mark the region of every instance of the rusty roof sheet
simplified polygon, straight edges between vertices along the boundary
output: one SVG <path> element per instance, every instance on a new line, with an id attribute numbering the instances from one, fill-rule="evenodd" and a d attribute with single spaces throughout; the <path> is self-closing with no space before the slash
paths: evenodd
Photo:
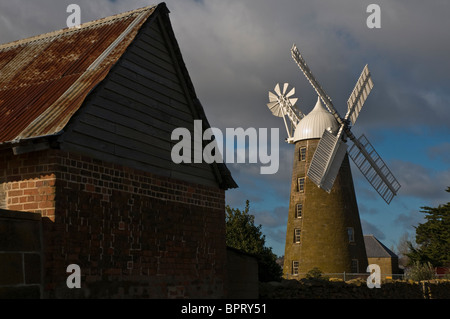
<path id="1" fill-rule="evenodd" d="M 0 45 L 0 143 L 15 142 L 26 139 L 56 134 L 62 130 L 72 116 L 79 108 L 91 90 L 102 81 L 130 44 L 143 24 L 154 12 L 157 6 L 150 6 L 144 8 L 83 24 L 78 27 L 69 28 L 5 44 Z"/>

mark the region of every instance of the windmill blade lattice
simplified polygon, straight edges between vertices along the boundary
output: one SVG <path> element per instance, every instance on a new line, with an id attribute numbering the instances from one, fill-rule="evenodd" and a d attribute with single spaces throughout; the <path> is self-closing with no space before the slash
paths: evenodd
<path id="1" fill-rule="evenodd" d="M 400 184 L 389 169 L 385 163 L 378 154 L 366 137 L 363 135 L 357 140 L 358 144 L 355 143 L 348 152 L 353 161 L 373 187 L 385 201 L 389 204 L 400 188 Z"/>

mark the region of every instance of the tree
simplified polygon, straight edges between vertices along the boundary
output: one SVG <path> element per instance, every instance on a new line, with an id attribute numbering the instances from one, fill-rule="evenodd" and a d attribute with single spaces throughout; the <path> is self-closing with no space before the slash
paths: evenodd
<path id="1" fill-rule="evenodd" d="M 418 248 L 414 248 L 411 244 L 410 247 L 411 252 L 408 255 L 412 262 L 419 262 L 423 264 L 430 262 L 434 267 L 450 265 L 450 201 L 446 204 L 434 208 L 426 206 L 421 208 L 421 212 L 427 214 L 425 217 L 426 222 L 415 227 L 416 231 L 416 243 L 418 244 Z M 450 187 L 445 191 L 450 192 Z"/>
<path id="2" fill-rule="evenodd" d="M 404 269 L 405 268 L 410 264 L 411 264 L 410 259 L 408 256 L 411 252 L 411 250 L 410 246 L 412 245 L 412 241 L 409 234 L 406 231 L 400 238 L 395 250 L 398 256 L 398 260 L 399 266 Z"/>
<path id="3" fill-rule="evenodd" d="M 276 262 L 277 256 L 272 252 L 272 248 L 265 246 L 265 235 L 261 232 L 262 225 L 256 226 L 254 222 L 255 217 L 249 213 L 249 202 L 247 199 L 245 208 L 243 211 L 226 206 L 226 242 L 227 246 L 238 249 L 244 252 L 254 255 L 258 259 L 259 275 L 259 280 L 264 282 L 269 281 L 280 281 L 282 273 L 281 267 Z"/>

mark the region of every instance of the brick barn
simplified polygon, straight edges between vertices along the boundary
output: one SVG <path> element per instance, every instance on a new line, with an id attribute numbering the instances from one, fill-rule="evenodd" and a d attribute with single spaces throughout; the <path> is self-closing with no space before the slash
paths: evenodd
<path id="1" fill-rule="evenodd" d="M 76 297 L 81 298 L 164 298 L 171 297 L 220 298 L 226 295 L 225 190 L 237 187 L 225 164 L 174 164 L 171 159 L 171 149 L 178 141 L 171 141 L 171 131 L 180 126 L 193 131 L 194 119 L 201 119 L 205 130 L 209 125 L 186 68 L 169 19 L 169 9 L 163 3 L 83 24 L 78 28 L 70 28 L 0 45 L 0 243 L 0 267 L 14 273 L 14 263 L 24 268 L 13 275 L 0 275 L 0 294 L 33 295 L 42 298 Z M 70 274 L 65 271 L 69 264 L 78 264 L 81 270 L 81 289 L 69 289 L 65 283 Z M 40 224 L 29 228 L 31 233 L 40 229 L 41 235 L 26 233 L 17 224 L 26 222 Z M 23 240 L 29 248 L 13 247 Z"/>

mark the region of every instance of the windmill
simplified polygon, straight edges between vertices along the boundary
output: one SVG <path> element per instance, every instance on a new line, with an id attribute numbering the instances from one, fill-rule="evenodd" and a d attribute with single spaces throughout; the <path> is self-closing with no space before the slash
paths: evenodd
<path id="1" fill-rule="evenodd" d="M 332 101 L 315 78 L 294 43 L 291 51 L 292 57 L 318 94 L 316 106 L 306 115 L 296 108 L 295 88 L 290 88 L 288 83 L 275 85 L 275 93 L 269 91 L 269 101 L 267 105 L 274 116 L 283 118 L 287 133 L 287 142 L 295 145 L 285 251 L 283 273 L 287 276 L 304 274 L 316 267 L 327 273 L 343 273 L 365 271 L 368 263 L 362 230 L 350 166 L 349 156 L 382 198 L 389 204 L 399 189 L 400 185 L 384 162 L 364 135 L 359 138 L 355 137 L 351 130 L 373 86 L 369 68 L 365 66 L 347 102 L 347 114 L 342 118 L 334 107 Z M 353 143 L 349 149 L 347 143 Z"/>
<path id="2" fill-rule="evenodd" d="M 351 125 L 354 125 L 363 106 L 374 85 L 367 64 L 364 68 L 347 102 L 347 113 L 343 119 L 334 107 L 332 101 L 315 78 L 295 44 L 291 48 L 292 57 L 299 67 L 329 111 L 337 121 L 340 129 L 336 132 L 324 131 L 308 170 L 307 175 L 316 185 L 329 193 L 332 187 L 348 147 L 345 141 L 348 137 L 353 143 L 347 153 L 368 181 L 385 201 L 389 204 L 400 188 L 400 184 L 365 136 L 356 138 L 351 131 Z M 295 93 L 295 88 L 291 89 L 286 95 L 288 84 L 284 83 L 282 92 L 278 83 L 275 88 L 276 95 L 269 91 L 269 101 L 268 106 L 274 116 L 283 117 L 288 135 L 287 142 L 294 143 L 292 131 L 297 127 L 304 114 L 295 108 L 296 98 L 291 98 Z M 289 130 L 286 122 L 285 115 L 291 120 L 291 129 Z"/>

